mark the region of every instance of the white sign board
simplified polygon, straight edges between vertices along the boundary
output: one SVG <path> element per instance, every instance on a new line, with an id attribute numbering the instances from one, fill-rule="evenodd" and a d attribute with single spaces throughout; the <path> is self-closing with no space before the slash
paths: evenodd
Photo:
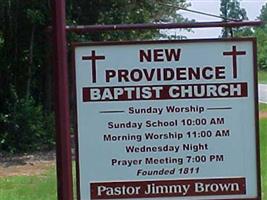
<path id="1" fill-rule="evenodd" d="M 75 46 L 75 58 L 78 138 L 80 194 L 81 200 L 98 199 L 145 199 L 149 198 L 170 199 L 257 199 L 259 194 L 257 138 L 257 131 L 255 75 L 255 43 L 254 39 L 230 40 L 214 40 L 207 40 L 107 43 L 79 44 Z"/>

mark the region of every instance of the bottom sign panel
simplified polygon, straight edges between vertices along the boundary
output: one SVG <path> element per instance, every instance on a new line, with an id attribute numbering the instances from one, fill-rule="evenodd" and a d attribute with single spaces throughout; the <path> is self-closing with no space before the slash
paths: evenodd
<path id="1" fill-rule="evenodd" d="M 142 198 L 165 197 L 185 197 L 196 196 L 219 195 L 229 195 L 246 194 L 246 183 L 245 178 L 229 178 L 225 179 L 207 179 L 173 180 L 151 181 L 112 182 L 98 182 L 90 184 L 91 192 L 91 199 L 114 199 L 137 198 Z"/>

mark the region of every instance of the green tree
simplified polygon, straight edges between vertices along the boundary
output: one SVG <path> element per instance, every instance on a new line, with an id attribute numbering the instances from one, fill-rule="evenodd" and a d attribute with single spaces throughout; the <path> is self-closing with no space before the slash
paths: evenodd
<path id="1" fill-rule="evenodd" d="M 46 47 L 45 36 L 45 28 L 50 24 L 49 9 L 49 4 L 44 0 L 31 0 L 24 2 L 17 0 L 0 0 L 1 7 L 0 10 L 0 21 L 1 25 L 0 30 L 0 83 L 2 90 L 0 90 L 0 150 L 15 151 L 36 149 L 38 147 L 47 142 L 46 138 L 49 134 L 50 140 L 51 136 L 48 130 L 50 125 L 46 124 L 49 114 L 45 114 L 43 108 L 41 99 L 43 95 L 42 89 L 43 85 L 44 65 L 44 56 Z"/>
<path id="2" fill-rule="evenodd" d="M 258 68 L 261 69 L 267 69 L 267 26 L 265 25 L 264 25 L 262 26 L 251 29 L 252 28 L 243 28 L 235 29 L 235 33 L 234 31 L 236 37 L 256 37 L 257 39 L 257 58 Z M 261 8 L 261 12 L 259 17 L 257 18 L 260 20 L 266 23 L 263 24 L 266 24 L 267 20 L 267 4 L 266 4 Z M 229 30 L 222 30 L 226 32 L 223 32 L 223 37 L 229 36 Z M 245 13 L 245 11 L 244 10 L 242 15 L 239 16 L 245 16 L 244 20 L 245 19 L 247 19 Z M 222 6 L 221 9 L 222 11 Z M 228 1 L 230 0 L 226 0 Z"/>
<path id="3" fill-rule="evenodd" d="M 264 25 L 260 27 L 255 28 L 255 32 L 254 35 L 257 39 L 258 59 L 258 65 L 260 69 L 267 69 L 267 24 L 266 26 L 267 18 L 267 3 L 262 7 L 260 15 L 258 18 L 260 20 L 264 22 Z"/>
<path id="4" fill-rule="evenodd" d="M 224 21 L 228 21 L 237 20 L 243 21 L 241 20 L 247 20 L 248 18 L 245 9 L 240 7 L 240 2 L 237 0 L 221 0 L 220 5 L 220 12 L 221 12 L 220 16 L 224 18 Z M 235 29 L 227 28 L 223 28 L 222 31 L 222 37 L 225 38 L 232 36 L 235 34 L 241 33 L 239 32 L 243 30 L 240 28 L 233 28 Z M 247 29 L 246 32 L 248 31 Z"/>
<path id="5" fill-rule="evenodd" d="M 74 1 L 73 2 L 72 6 L 69 6 L 68 13 L 70 13 L 68 20 L 74 24 L 82 24 L 86 25 L 101 24 L 125 24 L 148 23 L 156 23 L 179 22 L 186 20 L 177 12 L 177 7 L 187 8 L 190 4 L 186 3 L 186 0 L 171 0 L 167 1 L 159 0 L 145 0 L 141 1 L 135 0 L 90 0 L 92 1 L 84 0 Z M 138 31 L 134 30 L 136 31 L 114 32 L 91 34 L 91 36 L 86 38 L 97 41 L 100 40 L 119 40 L 150 39 L 161 36 L 159 30 L 154 30 Z M 166 1 L 169 5 L 173 6 L 166 6 Z"/>
<path id="6" fill-rule="evenodd" d="M 53 110 L 52 74 L 53 70 L 51 63 L 49 60 L 52 56 L 52 48 L 49 49 L 49 40 L 51 35 L 46 31 L 48 26 L 51 26 L 51 9 L 50 0 L 29 0 L 25 1 L 15 0 L 0 0 L 0 84 L 2 89 L 0 91 L 0 150 L 15 151 L 34 150 L 44 144 L 46 145 L 53 144 L 52 128 L 53 126 L 51 114 Z M 185 0 L 144 0 L 142 1 L 134 0 L 66 0 L 67 10 L 67 25 L 117 24 L 144 23 L 155 23 L 178 22 L 185 20 L 182 16 L 178 14 L 176 6 L 183 7 L 189 6 Z M 150 39 L 161 36 L 159 30 L 152 30 L 148 31 L 139 31 L 115 32 L 88 34 L 81 35 L 69 34 L 68 37 L 72 40 L 86 41 L 111 40 L 115 40 Z M 166 2 L 174 7 L 162 5 Z"/>
<path id="7" fill-rule="evenodd" d="M 266 4 L 262 6 L 260 16 L 257 18 L 265 22 L 267 21 L 267 2 Z"/>

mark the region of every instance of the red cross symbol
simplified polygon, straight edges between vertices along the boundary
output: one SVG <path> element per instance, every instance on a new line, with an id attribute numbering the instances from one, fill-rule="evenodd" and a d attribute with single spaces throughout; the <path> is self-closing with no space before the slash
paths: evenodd
<path id="1" fill-rule="evenodd" d="M 233 68 L 233 78 L 237 78 L 237 56 L 240 55 L 246 55 L 246 51 L 238 51 L 236 50 L 236 46 L 232 46 L 232 51 L 228 52 L 223 52 L 223 55 L 226 56 L 232 56 Z"/>
<path id="2" fill-rule="evenodd" d="M 105 58 L 105 56 L 96 56 L 96 54 L 95 50 L 92 50 L 91 52 L 91 56 L 82 56 L 82 60 L 92 60 L 92 82 L 95 83 L 96 81 L 96 60 L 104 60 Z"/>

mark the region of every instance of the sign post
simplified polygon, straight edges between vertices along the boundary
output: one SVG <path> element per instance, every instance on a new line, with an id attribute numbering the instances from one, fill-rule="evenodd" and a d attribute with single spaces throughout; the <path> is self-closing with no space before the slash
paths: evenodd
<path id="1" fill-rule="evenodd" d="M 76 85 L 78 148 L 79 156 L 78 165 L 79 191 L 81 199 L 140 199 L 153 198 L 166 199 L 172 197 L 176 199 L 260 199 L 259 153 L 258 148 L 258 132 L 255 39 L 204 39 L 202 40 L 165 41 L 76 44 L 74 49 Z"/>
<path id="2" fill-rule="evenodd" d="M 68 96 L 67 61 L 66 37 L 65 22 L 65 0 L 53 0 L 53 37 L 55 46 L 54 47 L 54 54 L 55 76 L 55 95 L 56 103 L 55 101 L 56 125 L 56 144 L 57 166 L 57 175 L 58 197 L 59 200 L 73 200 L 72 177 L 72 173 L 70 137 L 69 110 Z"/>

